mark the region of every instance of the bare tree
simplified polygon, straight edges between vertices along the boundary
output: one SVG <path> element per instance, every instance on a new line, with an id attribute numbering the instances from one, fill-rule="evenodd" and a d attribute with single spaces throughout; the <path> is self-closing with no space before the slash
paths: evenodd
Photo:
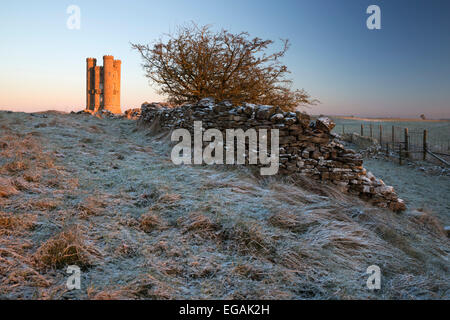
<path id="1" fill-rule="evenodd" d="M 167 34 L 165 41 L 162 37 L 152 45 L 131 44 L 133 48 L 139 51 L 144 61 L 143 66 L 147 76 L 158 88 L 160 94 L 166 95 L 170 103 L 179 104 L 187 102 L 195 102 L 206 97 L 212 97 L 219 101 L 228 100 L 235 104 L 245 102 L 278 106 L 285 110 L 291 110 L 298 106 L 312 105 L 319 101 L 314 100 L 303 90 L 291 90 L 292 80 L 285 78 L 289 71 L 280 61 L 290 46 L 288 40 L 283 40 L 283 47 L 280 51 L 273 53 L 267 53 L 268 47 L 273 44 L 273 40 L 263 40 L 259 38 L 251 39 L 248 33 L 244 32 L 233 34 L 225 30 L 213 32 L 208 25 L 200 27 L 192 23 L 178 28 L 174 34 Z"/>

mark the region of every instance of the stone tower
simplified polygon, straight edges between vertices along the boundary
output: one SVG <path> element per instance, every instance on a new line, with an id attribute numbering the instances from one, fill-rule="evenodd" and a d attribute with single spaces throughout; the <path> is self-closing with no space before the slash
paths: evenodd
<path id="1" fill-rule="evenodd" d="M 114 60 L 114 57 L 106 54 L 103 58 L 103 66 L 96 66 L 96 58 L 86 58 L 86 110 L 90 112 L 96 112 L 100 110 L 107 110 L 116 114 L 121 113 L 120 102 L 120 88 L 121 66 L 121 60 Z"/>

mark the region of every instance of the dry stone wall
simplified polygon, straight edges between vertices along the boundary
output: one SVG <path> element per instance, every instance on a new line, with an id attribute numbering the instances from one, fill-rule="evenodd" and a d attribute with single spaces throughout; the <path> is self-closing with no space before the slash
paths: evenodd
<path id="1" fill-rule="evenodd" d="M 405 204 L 397 195 L 392 186 L 386 186 L 382 180 L 377 178 L 363 167 L 362 156 L 354 151 L 345 148 L 331 131 L 335 124 L 327 117 L 321 117 L 312 122 L 308 114 L 300 112 L 284 112 L 278 107 L 248 104 L 237 106 L 225 101 L 216 104 L 212 99 L 204 99 L 195 104 L 188 104 L 175 108 L 169 108 L 163 105 L 155 103 L 142 105 L 139 121 L 143 124 L 157 126 L 161 130 L 172 130 L 178 128 L 185 128 L 193 132 L 193 121 L 201 121 L 204 129 L 215 128 L 223 132 L 227 129 L 241 129 L 246 130 L 250 128 L 259 129 L 279 129 L 279 174 L 289 175 L 295 173 L 299 173 L 314 179 L 333 184 L 341 190 L 358 196 L 379 207 L 388 208 L 394 211 L 401 211 L 405 209 Z"/>

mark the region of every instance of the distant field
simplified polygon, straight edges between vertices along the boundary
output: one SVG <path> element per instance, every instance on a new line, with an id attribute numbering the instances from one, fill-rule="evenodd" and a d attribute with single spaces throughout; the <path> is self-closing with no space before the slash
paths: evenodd
<path id="1" fill-rule="evenodd" d="M 334 132 L 342 134 L 343 130 L 347 133 L 354 132 L 360 133 L 362 123 L 364 127 L 364 135 L 368 136 L 370 133 L 370 125 L 372 125 L 373 131 L 373 136 L 378 139 L 379 135 L 379 126 L 382 125 L 383 140 L 390 142 L 392 139 L 392 126 L 395 126 L 395 139 L 403 139 L 403 128 L 408 128 L 411 138 L 411 143 L 422 145 L 423 130 L 427 129 L 429 147 L 438 152 L 450 153 L 450 120 L 430 120 L 400 119 L 375 119 L 361 118 L 339 117 L 332 117 L 336 124 Z"/>

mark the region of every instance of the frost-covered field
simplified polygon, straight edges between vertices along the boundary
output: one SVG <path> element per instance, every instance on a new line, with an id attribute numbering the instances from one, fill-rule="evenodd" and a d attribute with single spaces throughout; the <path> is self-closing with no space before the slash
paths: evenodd
<path id="1" fill-rule="evenodd" d="M 329 187 L 297 177 L 262 179 L 246 168 L 199 166 L 175 166 L 169 159 L 170 150 L 167 137 L 150 136 L 145 129 L 137 129 L 135 121 L 101 119 L 83 115 L 0 113 L 0 298 L 77 299 L 235 299 L 324 299 L 379 298 L 391 299 L 450 298 L 448 261 L 450 246 L 441 224 L 432 209 L 414 210 L 415 204 L 403 215 L 372 207 L 357 199 L 344 195 Z M 381 291 L 373 292 L 366 288 L 366 268 L 374 264 L 380 266 L 383 274 Z M 67 275 L 64 270 L 71 263 L 82 267 L 81 290 L 68 291 L 65 286 Z M 397 188 L 395 179 L 389 180 L 374 169 L 375 173 Z M 448 208 L 450 200 L 441 200 Z M 441 188 L 449 187 L 443 180 Z M 408 184 L 416 183 L 414 178 Z"/>
<path id="2" fill-rule="evenodd" d="M 450 177 L 448 173 L 444 175 L 437 172 L 431 174 L 426 171 L 421 171 L 419 166 L 404 165 L 400 166 L 396 161 L 389 161 L 382 159 L 366 159 L 364 162 L 366 168 L 376 175 L 382 178 L 386 184 L 394 186 L 396 190 L 411 210 L 423 210 L 428 212 L 439 218 L 444 225 L 450 225 L 450 199 L 447 198 L 450 193 Z"/>

